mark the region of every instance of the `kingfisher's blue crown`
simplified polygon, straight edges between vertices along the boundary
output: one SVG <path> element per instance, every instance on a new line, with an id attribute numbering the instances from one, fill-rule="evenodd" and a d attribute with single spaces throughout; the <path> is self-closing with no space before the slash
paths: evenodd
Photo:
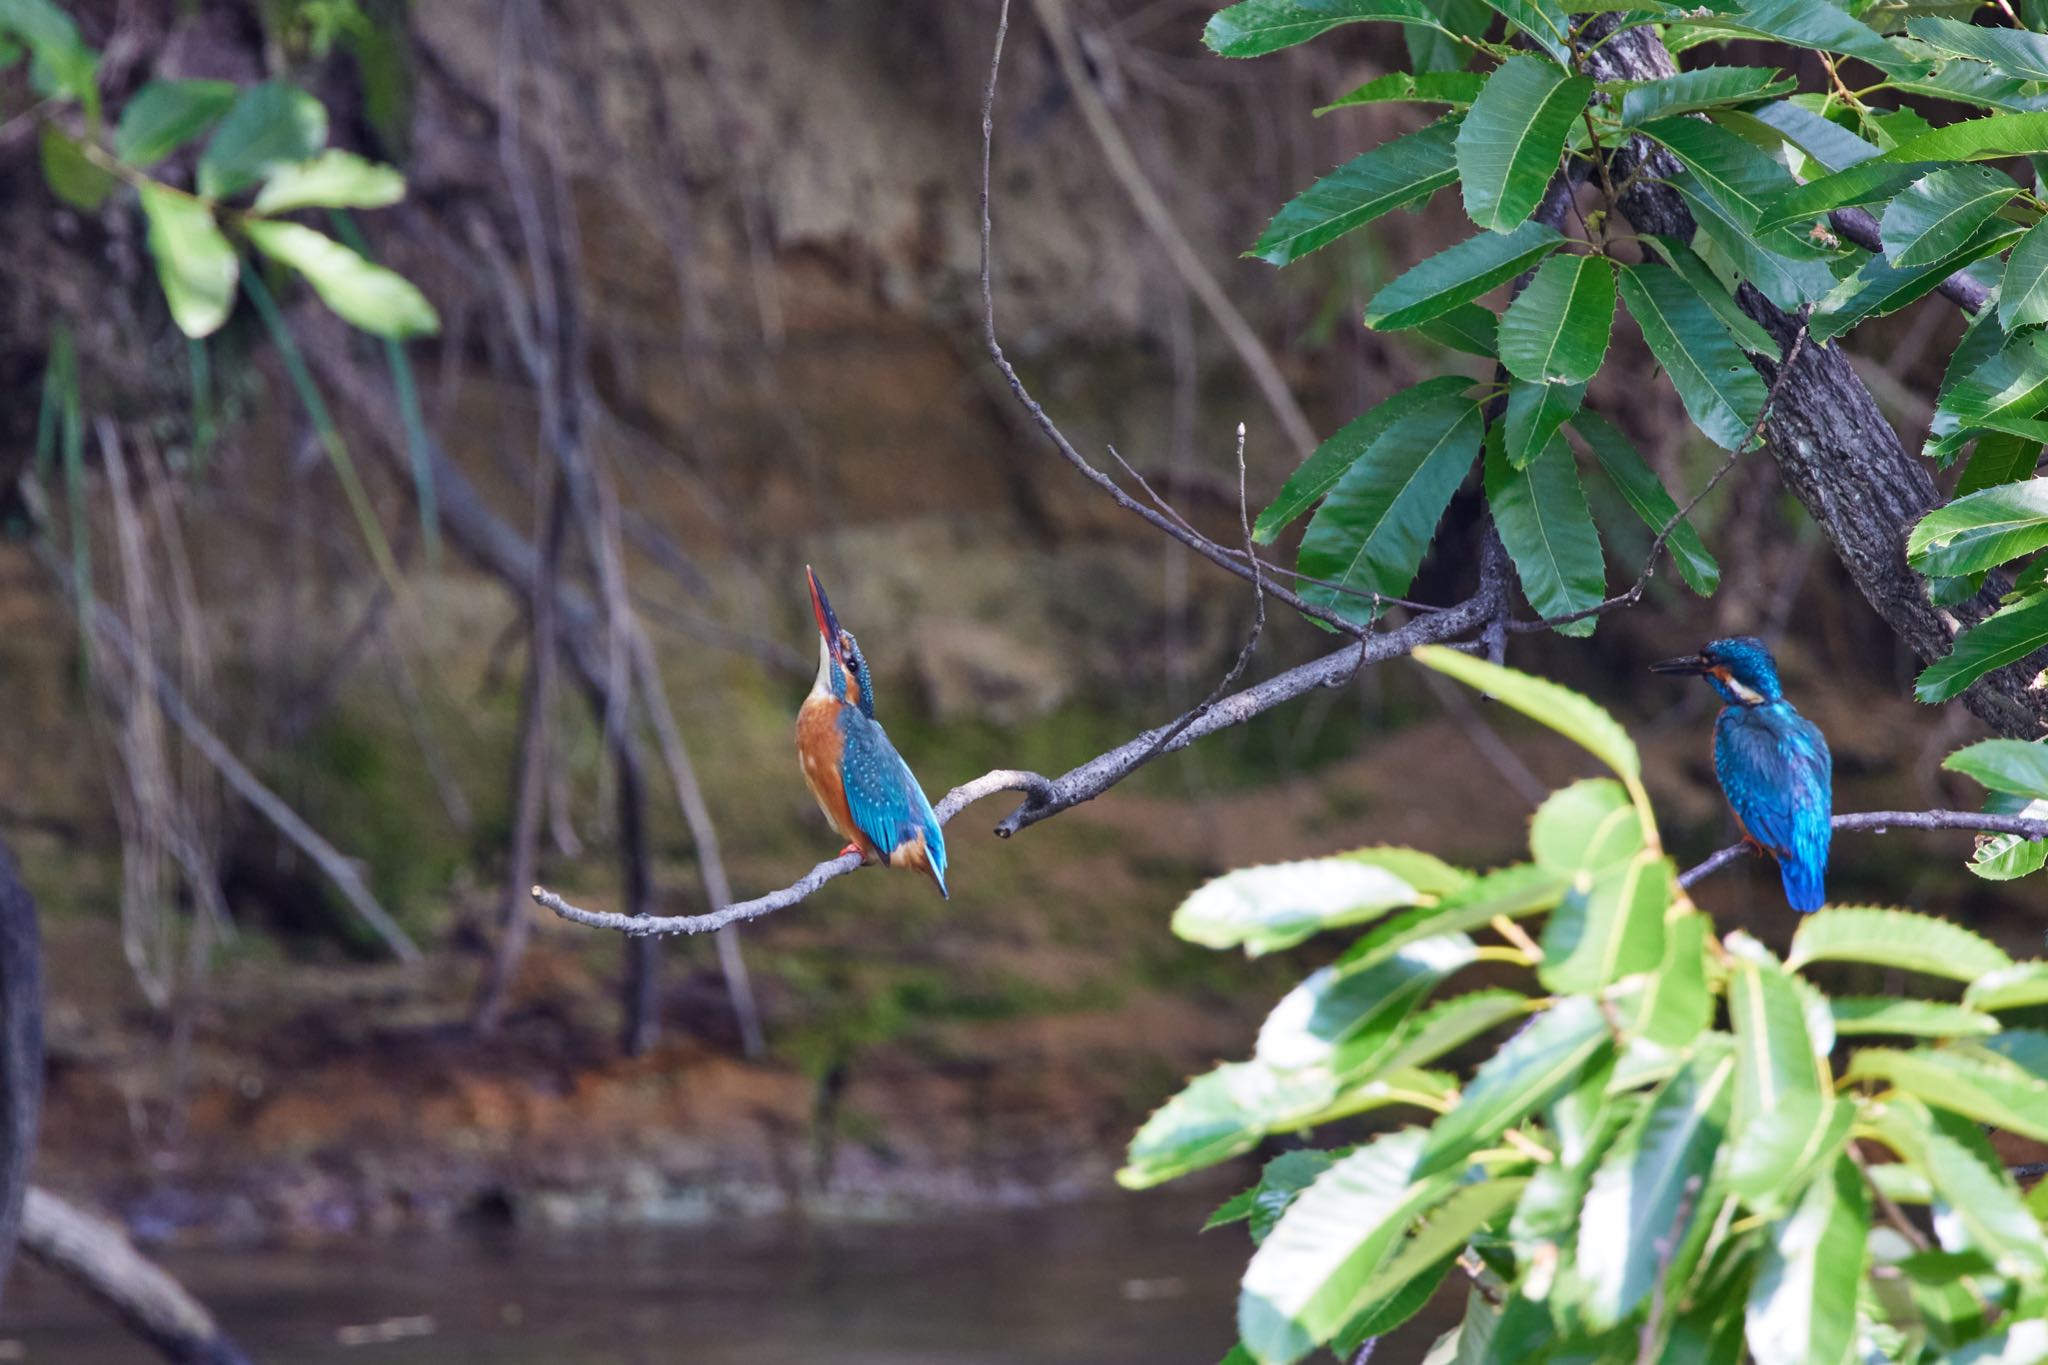
<path id="1" fill-rule="evenodd" d="M 1738 636 L 1714 640 L 1702 648 L 1701 657 L 1710 668 L 1709 679 L 1728 700 L 1749 700 L 1740 694 L 1744 691 L 1760 696 L 1764 701 L 1776 701 L 1782 699 L 1782 687 L 1773 655 L 1761 640 L 1753 636 Z M 1724 669 L 1734 688 L 1727 687 L 1718 673 Z"/>

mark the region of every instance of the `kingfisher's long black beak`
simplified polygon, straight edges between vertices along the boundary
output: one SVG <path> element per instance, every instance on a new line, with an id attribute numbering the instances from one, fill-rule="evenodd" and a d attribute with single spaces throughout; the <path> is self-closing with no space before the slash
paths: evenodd
<path id="1" fill-rule="evenodd" d="M 810 594 L 817 626 L 834 660 L 840 659 L 840 628 L 833 610 L 823 588 L 813 570 L 807 564 L 806 572 Z"/>
<path id="2" fill-rule="evenodd" d="M 1705 657 L 1700 655 L 1694 655 L 1670 659 L 1652 664 L 1649 671 L 1660 674 L 1695 676 L 1707 674 L 1711 666 Z"/>

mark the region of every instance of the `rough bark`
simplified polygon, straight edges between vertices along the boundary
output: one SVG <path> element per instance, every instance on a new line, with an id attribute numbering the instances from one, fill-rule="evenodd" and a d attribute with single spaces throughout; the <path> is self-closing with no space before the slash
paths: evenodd
<path id="1" fill-rule="evenodd" d="M 1842 346 L 1807 344 L 1798 356 L 1765 426 L 1769 447 L 1785 482 L 1823 531 L 1859 589 L 1900 640 L 1927 662 L 1946 656 L 1958 631 L 1995 611 L 1997 595 L 1989 590 L 1963 606 L 1945 610 L 1928 601 L 1924 580 L 1905 560 L 1906 537 L 1915 522 L 1943 501 L 1924 463 L 1907 451 L 1856 374 Z M 1988 675 L 1963 694 L 1970 711 L 2002 735 L 2034 739 L 2048 724 L 2048 696 L 2028 686 L 2048 662 L 2045 652 Z M 1588 72 L 1601 80 L 1651 80 L 1676 72 L 1669 52 L 1646 27 L 1616 36 L 1587 55 Z M 1623 194 L 1619 208 L 1638 229 L 1690 240 L 1696 225 L 1678 193 L 1647 175 Z M 1795 333 L 1799 322 L 1746 285 L 1738 296 L 1743 308 L 1785 345 Z M 1657 176 L 1666 179 L 1680 169 L 1668 154 L 1638 138 L 1614 157 L 1617 180 L 1647 155 Z M 1611 32 L 1619 16 L 1601 16 L 1587 32 L 1595 40 Z M 1777 366 L 1761 359 L 1756 364 L 1767 380 L 1776 379 Z"/>
<path id="2" fill-rule="evenodd" d="M 28 1172 L 36 1145 L 42 1088 L 43 1058 L 39 929 L 35 903 L 20 879 L 11 852 L 0 843 L 0 1290 L 4 1285 L 21 1229 Z"/>

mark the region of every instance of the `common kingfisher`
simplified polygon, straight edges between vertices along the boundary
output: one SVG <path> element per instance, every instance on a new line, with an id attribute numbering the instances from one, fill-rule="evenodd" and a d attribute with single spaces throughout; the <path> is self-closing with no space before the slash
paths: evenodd
<path id="1" fill-rule="evenodd" d="M 1716 639 L 1695 655 L 1654 663 L 1652 672 L 1704 676 L 1726 704 L 1715 725 L 1714 759 L 1716 776 L 1748 843 L 1776 859 L 1790 908 L 1805 913 L 1821 907 L 1831 834 L 1832 757 L 1821 731 L 1784 700 L 1775 662 L 1766 645 L 1753 636 Z"/>
<path id="2" fill-rule="evenodd" d="M 806 567 L 809 590 L 820 641 L 820 664 L 814 685 L 799 711 L 796 742 L 805 780 L 831 827 L 849 842 L 843 852 L 858 852 L 865 861 L 924 870 L 945 898 L 947 855 L 940 824 L 918 782 L 875 718 L 870 669 L 852 632 L 842 629 L 816 574 Z"/>

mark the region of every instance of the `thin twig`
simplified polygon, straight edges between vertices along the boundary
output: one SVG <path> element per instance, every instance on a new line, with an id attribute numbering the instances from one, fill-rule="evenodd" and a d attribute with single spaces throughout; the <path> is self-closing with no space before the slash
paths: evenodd
<path id="1" fill-rule="evenodd" d="M 1832 817 L 1832 829 L 1884 834 L 1895 828 L 1923 830 L 1969 830 L 1987 833 L 2018 835 L 2029 840 L 2048 838 L 2048 820 L 2008 815 L 1952 810 L 1912 811 L 1879 811 L 1838 814 Z M 1752 850 L 1749 843 L 1738 843 L 1722 849 L 1680 875 L 1678 884 L 1685 889 Z"/>

